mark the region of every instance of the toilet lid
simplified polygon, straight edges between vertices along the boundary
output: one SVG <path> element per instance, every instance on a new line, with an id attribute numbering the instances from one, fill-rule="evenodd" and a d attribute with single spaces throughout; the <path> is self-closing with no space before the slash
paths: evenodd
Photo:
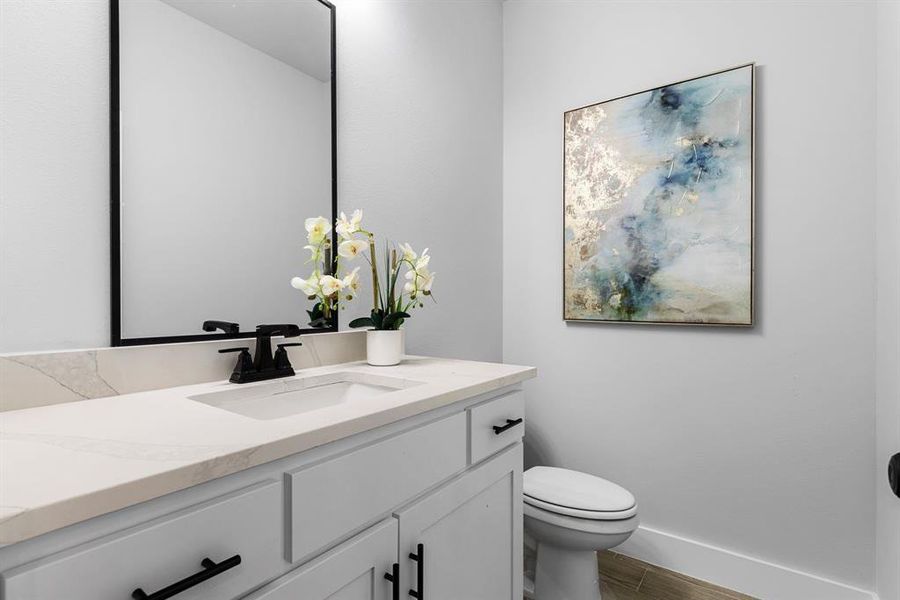
<path id="1" fill-rule="evenodd" d="M 533 467 L 524 473 L 523 487 L 525 503 L 559 514 L 591 519 L 604 519 L 608 520 L 628 518 L 636 513 L 636 502 L 634 496 L 621 486 L 599 477 L 572 470 L 550 467 Z"/>

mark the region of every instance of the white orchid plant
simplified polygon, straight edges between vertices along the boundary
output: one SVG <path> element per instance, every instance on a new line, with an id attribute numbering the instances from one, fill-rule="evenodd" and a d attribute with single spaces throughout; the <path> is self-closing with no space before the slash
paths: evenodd
<path id="1" fill-rule="evenodd" d="M 372 269 L 373 289 L 373 308 L 369 317 L 356 318 L 348 324 L 353 328 L 368 327 L 378 330 L 398 330 L 409 316 L 409 311 L 424 306 L 423 298 L 427 296 L 433 299 L 432 290 L 435 274 L 429 270 L 430 258 L 427 247 L 419 256 L 408 243 L 399 245 L 400 254 L 391 244 L 385 244 L 384 271 L 384 285 L 380 284 L 380 279 L 375 259 L 375 247 L 374 236 L 369 237 L 369 261 Z M 401 270 L 406 283 L 398 287 Z"/>
<path id="2" fill-rule="evenodd" d="M 359 266 L 342 273 L 342 260 L 352 261 L 361 255 L 369 263 L 372 272 L 373 290 L 373 308 L 369 316 L 350 321 L 350 327 L 369 327 L 378 330 L 395 330 L 401 327 L 405 319 L 410 318 L 410 311 L 424 306 L 423 297 L 433 297 L 432 290 L 435 274 L 429 270 L 430 258 L 427 247 L 419 256 L 407 242 L 395 248 L 390 244 L 385 244 L 384 271 L 384 285 L 380 284 L 380 279 L 375 257 L 375 235 L 361 227 L 363 211 L 356 209 L 349 218 L 342 211 L 334 226 L 338 242 L 337 255 L 332 258 L 331 224 L 322 216 L 305 220 L 308 244 L 304 247 L 311 255 L 308 262 L 313 264 L 312 274 L 307 278 L 295 277 L 290 281 L 293 287 L 302 291 L 315 305 L 308 311 L 311 327 L 331 327 L 334 323 L 333 317 L 342 306 L 342 301 L 352 301 L 357 295 L 360 287 Z M 405 281 L 402 286 L 398 286 L 401 271 Z"/>

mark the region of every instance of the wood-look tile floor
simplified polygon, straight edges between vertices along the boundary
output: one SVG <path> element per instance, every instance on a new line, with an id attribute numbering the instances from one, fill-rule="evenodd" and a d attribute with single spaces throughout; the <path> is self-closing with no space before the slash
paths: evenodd
<path id="1" fill-rule="evenodd" d="M 736 592 L 619 554 L 610 551 L 598 552 L 599 569 L 601 584 L 601 592 L 603 600 L 759 600 L 750 596 Z"/>

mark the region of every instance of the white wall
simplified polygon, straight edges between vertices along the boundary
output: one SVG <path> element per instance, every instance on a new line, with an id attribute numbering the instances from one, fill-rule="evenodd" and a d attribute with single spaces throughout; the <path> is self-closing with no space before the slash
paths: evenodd
<path id="1" fill-rule="evenodd" d="M 430 304 L 407 323 L 408 350 L 413 353 L 499 361 L 501 353 L 501 125 L 502 103 L 501 6 L 497 0 L 441 1 L 403 0 L 385 2 L 338 0 L 338 20 L 339 192 L 342 209 L 364 208 L 367 228 L 397 241 L 409 241 L 417 251 L 430 246 L 437 304 Z M 345 317 L 363 315 L 372 307 L 365 293 Z"/>
<path id="2" fill-rule="evenodd" d="M 498 360 L 501 352 L 501 10 L 498 0 L 458 2 L 380 2 L 340 0 L 338 7 L 339 196 L 342 209 L 365 208 L 369 227 L 392 238 L 432 247 L 436 304 L 416 315 L 408 324 L 409 349 L 413 352 Z M 108 344 L 108 33 L 107 0 L 76 0 L 53 2 L 3 0 L 0 115 L 2 216 L 0 230 L 0 352 L 102 346 Z M 369 307 L 362 297 L 346 317 L 364 313 Z"/>
<path id="3" fill-rule="evenodd" d="M 504 3 L 504 266 L 503 341 L 505 362 L 537 365 L 540 374 L 529 393 L 529 437 L 549 462 L 606 476 L 634 491 L 646 526 L 871 590 L 874 586 L 874 270 L 874 4 L 867 2 L 536 2 L 524 0 Z M 757 251 L 759 324 L 751 330 L 576 324 L 561 322 L 561 225 L 562 114 L 565 110 L 753 60 L 758 63 Z"/>
<path id="4" fill-rule="evenodd" d="M 37 3 L 31 0 L 1 0 L 0 5 L 0 352 L 102 346 L 109 343 L 108 106 L 108 4 L 106 0 L 75 0 Z"/>
<path id="5" fill-rule="evenodd" d="M 120 6 L 120 38 L 122 173 L 122 333 L 127 338 L 198 334 L 205 319 L 236 321 L 247 331 L 259 323 L 307 322 L 308 299 L 288 284 L 293 276 L 309 277 L 303 222 L 306 217 L 331 214 L 331 83 L 321 81 L 159 0 L 130 0 Z"/>
<path id="6" fill-rule="evenodd" d="M 900 452 L 900 240 L 900 109 L 900 2 L 895 0 L 878 3 L 877 60 L 877 209 L 876 213 L 877 259 L 876 318 L 877 396 L 876 413 L 877 435 L 876 485 L 877 503 L 877 590 L 881 600 L 900 599 L 900 500 L 890 492 L 885 474 L 887 462 L 894 453 Z"/>

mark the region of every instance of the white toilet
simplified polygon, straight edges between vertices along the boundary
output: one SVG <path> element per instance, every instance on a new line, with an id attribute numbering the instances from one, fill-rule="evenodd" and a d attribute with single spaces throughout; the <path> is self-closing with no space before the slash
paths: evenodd
<path id="1" fill-rule="evenodd" d="M 634 496 L 619 485 L 595 476 L 567 469 L 538 466 L 525 471 L 523 484 L 525 529 L 537 542 L 537 556 L 534 580 L 534 600 L 600 600 L 597 556 L 596 551 L 613 548 L 625 541 L 638 526 L 637 506 Z"/>

